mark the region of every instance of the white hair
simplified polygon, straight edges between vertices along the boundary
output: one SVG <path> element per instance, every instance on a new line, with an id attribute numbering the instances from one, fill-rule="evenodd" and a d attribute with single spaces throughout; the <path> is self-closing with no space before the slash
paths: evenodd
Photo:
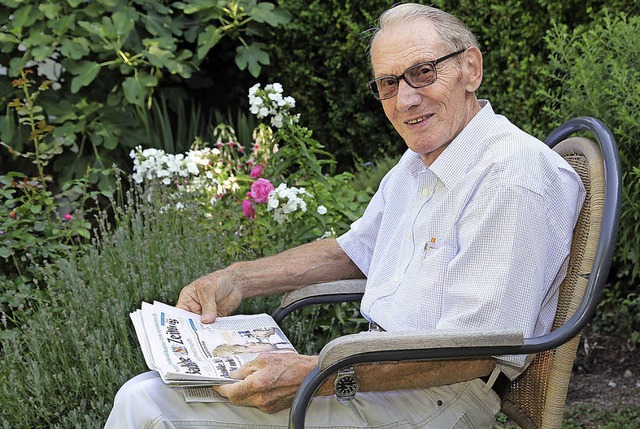
<path id="1" fill-rule="evenodd" d="M 403 3 L 395 6 L 385 11 L 379 18 L 375 27 L 371 29 L 370 47 L 378 35 L 386 29 L 394 26 L 412 21 L 421 20 L 427 21 L 434 26 L 437 33 L 440 37 L 444 46 L 452 52 L 472 47 L 480 48 L 479 44 L 476 38 L 469 28 L 458 18 L 448 13 L 436 8 L 424 5 L 413 3 Z"/>

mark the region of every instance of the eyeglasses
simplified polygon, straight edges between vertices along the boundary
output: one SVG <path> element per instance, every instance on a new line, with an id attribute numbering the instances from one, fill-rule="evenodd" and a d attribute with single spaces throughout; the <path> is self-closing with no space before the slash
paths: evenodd
<path id="1" fill-rule="evenodd" d="M 437 79 L 437 72 L 436 65 L 446 60 L 466 51 L 466 49 L 462 49 L 435 60 L 417 64 L 406 69 L 402 75 L 398 76 L 390 75 L 386 75 L 372 80 L 367 83 L 369 89 L 376 99 L 381 100 L 385 100 L 393 97 L 397 95 L 399 86 L 399 80 L 402 79 L 409 85 L 414 88 L 420 88 L 428 86 L 434 83 Z"/>

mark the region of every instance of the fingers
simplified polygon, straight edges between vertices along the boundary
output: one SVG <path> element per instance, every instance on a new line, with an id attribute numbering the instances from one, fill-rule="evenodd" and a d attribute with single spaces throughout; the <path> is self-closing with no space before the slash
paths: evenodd
<path id="1" fill-rule="evenodd" d="M 195 291 L 192 284 L 185 287 L 181 292 L 178 301 L 175 306 L 178 308 L 195 313 L 200 314 L 202 309 L 198 301 L 193 297 Z M 197 299 L 197 293 L 196 296 Z"/>
<path id="2" fill-rule="evenodd" d="M 217 310 L 215 296 L 215 291 L 217 283 L 216 277 L 210 274 L 194 281 L 182 289 L 176 307 L 182 309 L 201 315 L 201 322 L 206 323 L 212 323 L 215 319 L 217 315 Z"/>
<path id="3" fill-rule="evenodd" d="M 201 308 L 201 323 L 210 323 L 214 322 L 217 316 L 217 308 L 216 295 L 217 279 L 212 282 L 206 278 L 202 281 L 197 283 L 195 288 Z"/>

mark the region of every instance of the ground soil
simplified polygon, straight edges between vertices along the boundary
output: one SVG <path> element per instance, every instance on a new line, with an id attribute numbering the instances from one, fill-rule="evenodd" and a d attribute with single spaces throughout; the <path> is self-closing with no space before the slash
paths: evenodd
<path id="1" fill-rule="evenodd" d="M 624 407 L 630 407 L 640 411 L 640 348 L 635 347 L 625 340 L 608 335 L 600 335 L 593 333 L 587 328 L 580 345 L 568 391 L 567 404 L 588 403 L 599 409 L 614 411 Z"/>

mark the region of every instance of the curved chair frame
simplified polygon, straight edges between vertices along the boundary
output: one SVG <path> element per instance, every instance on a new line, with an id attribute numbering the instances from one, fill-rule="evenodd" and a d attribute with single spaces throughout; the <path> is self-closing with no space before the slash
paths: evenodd
<path id="1" fill-rule="evenodd" d="M 587 131 L 594 135 L 601 150 L 604 161 L 605 187 L 604 191 L 605 209 L 595 257 L 584 296 L 573 316 L 564 324 L 546 335 L 533 338 L 523 338 L 522 332 L 488 331 L 421 331 L 397 333 L 377 332 L 363 333 L 341 337 L 328 343 L 320 353 L 320 364 L 306 377 L 295 397 L 290 411 L 289 428 L 304 428 L 306 410 L 315 392 L 330 375 L 342 368 L 359 363 L 407 360 L 431 360 L 509 355 L 534 354 L 556 348 L 580 334 L 595 312 L 608 276 L 617 234 L 621 194 L 620 162 L 616 142 L 610 130 L 599 120 L 589 117 L 578 117 L 568 121 L 550 133 L 545 143 L 552 148 L 557 144 L 576 132 Z M 295 309 L 306 305 L 360 300 L 364 291 L 364 280 L 355 280 L 316 285 L 312 285 L 284 296 L 280 307 L 272 314 L 278 323 Z M 399 348 L 389 350 L 389 340 L 395 341 Z"/>

